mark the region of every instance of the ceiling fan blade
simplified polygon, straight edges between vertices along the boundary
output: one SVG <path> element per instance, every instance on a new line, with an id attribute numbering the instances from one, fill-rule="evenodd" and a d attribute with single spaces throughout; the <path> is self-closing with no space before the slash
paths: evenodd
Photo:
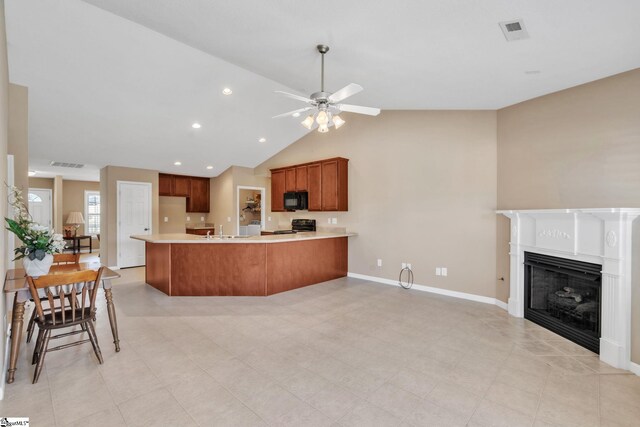
<path id="1" fill-rule="evenodd" d="M 344 104 L 339 104 L 341 105 L 336 106 L 342 111 L 355 113 L 376 116 L 380 113 L 380 109 L 378 108 L 360 106 Z"/>
<path id="2" fill-rule="evenodd" d="M 328 99 L 331 103 L 336 103 L 341 101 L 362 91 L 364 89 L 359 85 L 354 83 L 350 83 L 350 84 L 337 91 L 331 95 Z"/>
<path id="3" fill-rule="evenodd" d="M 307 107 L 291 111 L 281 114 L 271 117 L 274 118 L 280 118 L 284 117 L 291 116 L 296 113 L 301 113 L 309 110 L 315 108 L 312 106 L 308 106 L 310 107 Z"/>
<path id="4" fill-rule="evenodd" d="M 275 93 L 277 93 L 281 94 L 290 98 L 309 103 L 313 102 L 311 99 L 307 98 L 297 95 L 282 91 L 275 91 Z"/>

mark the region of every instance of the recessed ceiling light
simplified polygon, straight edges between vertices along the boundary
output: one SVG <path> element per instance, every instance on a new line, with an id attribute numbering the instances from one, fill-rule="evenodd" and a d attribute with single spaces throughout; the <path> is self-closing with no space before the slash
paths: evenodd
<path id="1" fill-rule="evenodd" d="M 262 143 L 266 142 L 266 138 L 263 137 L 259 139 L 259 142 Z"/>
<path id="2" fill-rule="evenodd" d="M 226 95 L 231 95 L 233 93 L 231 89 L 229 88 L 224 88 L 222 91 L 223 94 Z"/>
<path id="3" fill-rule="evenodd" d="M 28 171 L 28 176 L 34 176 L 36 175 L 36 171 Z"/>
<path id="4" fill-rule="evenodd" d="M 206 169 L 210 170 L 213 169 L 213 166 L 211 165 L 207 166 L 206 165 Z"/>
<path id="5" fill-rule="evenodd" d="M 300 113 L 298 112 L 295 113 L 294 114 L 293 112 L 292 117 L 296 118 L 300 117 Z"/>
<path id="6" fill-rule="evenodd" d="M 179 166 L 183 164 L 179 161 L 175 161 L 177 162 L 174 162 L 174 165 Z"/>
<path id="7" fill-rule="evenodd" d="M 193 123 L 192 126 L 192 128 L 197 129 L 201 128 L 201 124 L 200 124 L 196 122 L 197 123 Z"/>

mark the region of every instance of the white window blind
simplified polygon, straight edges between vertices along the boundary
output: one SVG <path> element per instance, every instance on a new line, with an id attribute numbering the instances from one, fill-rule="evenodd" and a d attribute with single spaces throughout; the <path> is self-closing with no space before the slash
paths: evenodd
<path id="1" fill-rule="evenodd" d="M 100 233 L 100 192 L 96 191 L 85 191 L 85 234 L 93 235 Z"/>

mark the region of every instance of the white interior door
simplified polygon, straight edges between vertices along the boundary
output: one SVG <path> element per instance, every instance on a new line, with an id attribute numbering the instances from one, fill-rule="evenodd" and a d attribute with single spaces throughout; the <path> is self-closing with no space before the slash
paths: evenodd
<path id="1" fill-rule="evenodd" d="M 128 182 L 118 181 L 117 185 L 118 189 L 117 207 L 118 211 L 118 240 L 117 244 L 118 258 L 118 267 L 123 268 L 145 265 L 145 245 L 143 241 L 135 240 L 130 238 L 131 235 L 140 235 L 151 234 L 152 216 L 152 187 L 151 183 L 139 182 Z"/>
<path id="2" fill-rule="evenodd" d="M 33 221 L 41 225 L 49 227 L 50 230 L 52 226 L 52 191 L 48 189 L 29 188 L 28 195 L 28 209 Z M 63 231 L 59 230 L 57 231 L 61 233 Z"/>

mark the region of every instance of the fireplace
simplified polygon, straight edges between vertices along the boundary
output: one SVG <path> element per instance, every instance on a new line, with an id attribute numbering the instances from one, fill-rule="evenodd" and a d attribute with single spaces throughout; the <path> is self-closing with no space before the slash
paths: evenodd
<path id="1" fill-rule="evenodd" d="M 529 252 L 524 253 L 525 304 L 524 317 L 594 352 L 599 353 L 601 306 L 601 265 Z"/>
<path id="2" fill-rule="evenodd" d="M 640 370 L 630 361 L 631 355 L 632 270 L 637 268 L 640 258 L 632 252 L 634 232 L 640 225 L 640 209 L 626 208 L 596 208 L 592 209 L 566 209 L 510 210 L 498 211 L 510 219 L 510 293 L 508 303 L 509 314 L 516 317 L 526 317 L 549 328 L 557 326 L 556 332 L 563 336 L 568 324 L 574 327 L 575 334 L 592 344 L 582 344 L 599 354 L 600 360 L 616 368 Z M 557 280 L 562 286 L 555 288 L 529 290 L 524 281 L 542 283 Z M 590 305 L 578 308 L 584 301 L 595 303 Z M 592 310 L 597 303 L 600 310 Z M 580 274 L 573 270 L 578 265 Z M 599 340 L 599 346 L 592 345 Z"/>

